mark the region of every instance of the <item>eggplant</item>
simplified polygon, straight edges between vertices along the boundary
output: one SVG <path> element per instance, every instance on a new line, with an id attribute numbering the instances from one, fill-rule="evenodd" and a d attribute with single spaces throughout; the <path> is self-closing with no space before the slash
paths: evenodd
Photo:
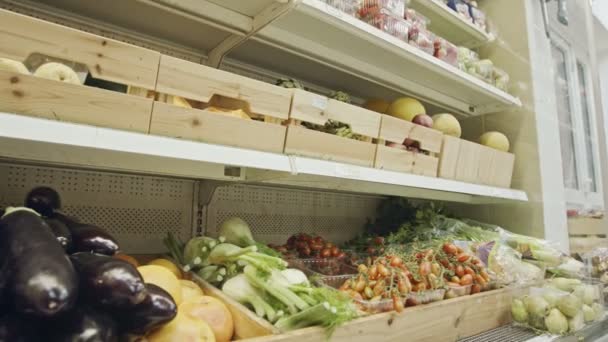
<path id="1" fill-rule="evenodd" d="M 63 249 L 53 234 L 50 228 L 39 215 L 26 208 L 8 209 L 6 214 L 0 221 L 0 283 L 6 284 L 5 293 L 13 303 L 14 309 L 17 313 L 42 317 L 51 317 L 71 309 L 76 301 L 78 293 L 78 279 L 74 269 Z"/>
<path id="2" fill-rule="evenodd" d="M 37 326 L 31 322 L 26 321 L 25 319 L 14 314 L 13 314 L 0 317 L 0 342 L 36 342 L 41 340 L 39 334 Z"/>
<path id="3" fill-rule="evenodd" d="M 144 335 L 148 332 L 169 322 L 177 315 L 177 305 L 169 293 L 157 285 L 151 284 L 146 284 L 147 294 L 144 300 L 131 309 L 116 312 L 117 320 L 121 333 L 125 333 L 137 335 Z"/>
<path id="4" fill-rule="evenodd" d="M 55 210 L 59 210 L 61 207 L 61 202 L 59 194 L 53 189 L 49 187 L 36 187 L 29 192 L 26 197 L 25 202 L 25 206 L 32 209 L 36 211 L 42 215 L 48 217 L 52 216 Z"/>
<path id="5" fill-rule="evenodd" d="M 56 342 L 118 342 L 118 332 L 116 323 L 111 317 L 104 313 L 96 311 L 90 308 L 79 308 L 62 317 L 47 324 L 48 328 L 47 341 Z"/>
<path id="6" fill-rule="evenodd" d="M 69 228 L 72 238 L 72 249 L 74 253 L 81 252 L 89 252 L 107 255 L 115 255 L 119 250 L 119 246 L 117 240 L 104 229 L 90 224 L 81 223 L 76 219 L 63 214 L 60 212 L 55 212 L 53 218 L 62 222 Z"/>
<path id="7" fill-rule="evenodd" d="M 89 303 L 100 306 L 106 309 L 111 309 L 120 310 L 129 309 L 140 303 L 146 298 L 147 292 L 144 282 L 140 274 L 134 266 L 123 260 L 104 255 L 82 252 L 80 253 L 72 254 L 70 258 L 79 275 L 81 297 Z"/>
<path id="8" fill-rule="evenodd" d="M 57 240 L 66 252 L 70 252 L 72 249 L 72 236 L 70 231 L 66 224 L 60 220 L 55 218 L 45 218 L 44 220 L 51 229 Z"/>

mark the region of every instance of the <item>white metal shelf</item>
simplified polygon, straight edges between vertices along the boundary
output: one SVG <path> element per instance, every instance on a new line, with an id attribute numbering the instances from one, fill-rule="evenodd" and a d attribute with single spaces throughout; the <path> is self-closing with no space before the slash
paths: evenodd
<path id="1" fill-rule="evenodd" d="M 472 48 L 481 46 L 495 39 L 492 33 L 487 33 L 471 22 L 467 21 L 456 12 L 451 9 L 440 0 L 412 0 L 409 6 L 420 13 L 427 17 L 431 22 L 429 27 L 432 32 L 441 36 L 454 44 Z"/>
<path id="2" fill-rule="evenodd" d="M 0 157 L 12 161 L 36 163 L 102 170 L 170 176 L 195 179 L 211 179 L 223 181 L 237 181 L 251 183 L 357 193 L 388 195 L 469 203 L 491 203 L 505 201 L 528 201 L 524 191 L 505 189 L 422 176 L 387 171 L 327 161 L 255 151 L 169 138 L 28 117 L 0 112 Z"/>
<path id="3" fill-rule="evenodd" d="M 484 82 L 366 23 L 339 11 L 319 0 L 303 0 L 302 4 L 288 14 L 264 29 L 234 52 L 233 56 L 248 63 L 274 69 L 315 83 L 332 81 L 335 86 L 362 96 L 382 96 L 380 88 L 384 87 L 400 93 L 411 94 L 439 107 L 469 115 L 478 115 L 521 106 L 519 99 Z"/>

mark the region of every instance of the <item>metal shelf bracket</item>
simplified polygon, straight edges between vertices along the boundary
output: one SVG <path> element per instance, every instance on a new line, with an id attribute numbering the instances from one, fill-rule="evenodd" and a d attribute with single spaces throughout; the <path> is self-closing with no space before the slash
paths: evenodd
<path id="1" fill-rule="evenodd" d="M 207 59 L 207 65 L 215 68 L 219 68 L 227 54 L 253 36 L 262 29 L 281 17 L 288 13 L 298 5 L 302 0 L 276 0 L 273 4 L 267 7 L 255 16 L 253 16 L 251 30 L 244 35 L 233 34 L 228 37 L 219 44 L 212 50 L 210 52 Z"/>

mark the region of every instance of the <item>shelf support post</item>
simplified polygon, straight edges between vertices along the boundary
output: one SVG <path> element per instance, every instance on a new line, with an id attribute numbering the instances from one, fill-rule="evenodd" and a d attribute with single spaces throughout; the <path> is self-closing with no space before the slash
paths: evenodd
<path id="1" fill-rule="evenodd" d="M 231 35 L 225 39 L 212 50 L 209 53 L 207 61 L 207 65 L 216 68 L 220 67 L 225 56 L 231 51 L 248 40 L 249 38 L 253 36 L 262 29 L 289 12 L 297 6 L 302 0 L 276 0 L 273 4 L 267 7 L 255 16 L 252 20 L 251 30 L 244 35 L 239 35 L 235 34 Z"/>

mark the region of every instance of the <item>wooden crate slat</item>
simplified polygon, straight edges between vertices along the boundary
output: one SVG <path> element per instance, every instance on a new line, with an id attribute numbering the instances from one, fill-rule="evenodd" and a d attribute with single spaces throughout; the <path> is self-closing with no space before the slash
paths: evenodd
<path id="1" fill-rule="evenodd" d="M 515 155 L 513 154 L 495 150 L 493 150 L 494 156 L 494 167 L 492 174 L 492 181 L 491 185 L 499 187 L 509 188 L 511 184 L 515 160 Z"/>
<path id="2" fill-rule="evenodd" d="M 382 119 L 379 137 L 381 139 L 396 143 L 403 143 L 406 138 L 410 138 L 419 142 L 421 149 L 438 154 L 441 150 L 443 134 L 439 131 L 411 123 L 411 122 L 390 116 L 386 115 L 382 115 Z"/>
<path id="3" fill-rule="evenodd" d="M 365 342 L 377 340 L 381 336 L 383 341 L 413 341 L 454 342 L 461 338 L 472 336 L 491 329 L 511 323 L 510 307 L 512 298 L 523 293 L 522 289 L 501 289 L 420 306 L 405 309 L 400 315 L 394 312 L 378 314 L 358 319 L 337 328 L 331 338 L 331 342 Z M 250 339 L 246 342 L 315 342 L 325 340 L 325 332 L 322 328 L 313 327 L 294 331 L 279 335 Z"/>
<path id="4" fill-rule="evenodd" d="M 148 133 L 153 100 L 149 99 L 91 87 L 64 83 L 0 70 L 0 83 L 5 85 L 0 88 L 0 111 L 9 112 L 61 121 L 70 122 Z"/>
<path id="5" fill-rule="evenodd" d="M 456 169 L 458 161 L 461 140 L 455 137 L 444 135 L 442 147 L 440 155 L 439 167 L 439 171 L 438 173 L 439 177 L 449 179 L 456 179 Z"/>
<path id="6" fill-rule="evenodd" d="M 165 93 L 203 102 L 209 102 L 214 94 L 237 99 L 247 102 L 252 113 L 271 116 L 277 118 L 288 119 L 291 101 L 291 94 L 290 90 L 228 72 L 168 56 L 163 55 L 160 62 L 158 82 L 156 88 L 158 92 Z"/>
<path id="7" fill-rule="evenodd" d="M 460 147 L 458 157 L 458 161 L 456 167 L 456 171 L 455 176 L 457 180 L 474 183 L 477 182 L 478 171 L 479 167 L 480 155 L 480 145 L 464 140 L 460 141 Z"/>
<path id="8" fill-rule="evenodd" d="M 160 102 L 155 102 L 150 127 L 151 134 L 181 138 L 211 143 L 279 153 L 283 152 L 283 147 L 286 131 L 286 127 L 276 124 L 270 124 L 253 120 L 246 120 L 217 113 L 196 109 L 184 108 Z"/>
<path id="9" fill-rule="evenodd" d="M 412 173 L 415 174 L 427 176 L 432 177 L 437 177 L 437 170 L 439 162 L 439 159 L 433 156 L 429 156 L 421 153 L 414 153 L 414 163 Z"/>
<path id="10" fill-rule="evenodd" d="M 285 153 L 341 162 L 365 166 L 372 166 L 376 149 L 376 145 L 371 143 L 354 140 L 316 131 L 299 126 L 289 125 L 287 131 L 287 137 L 285 143 Z"/>
<path id="11" fill-rule="evenodd" d="M 328 98 L 324 96 L 298 89 L 294 89 L 293 92 L 292 106 L 290 118 L 321 125 L 325 124 L 330 119 L 344 123 L 349 125 L 354 133 L 363 135 L 367 137 L 376 138 L 378 137 L 381 118 L 380 114 L 368 110 L 363 108 Z"/>
<path id="12" fill-rule="evenodd" d="M 16 60 L 23 61 L 32 54 L 37 53 L 84 64 L 88 67 L 89 71 L 94 77 L 127 85 L 137 86 L 154 90 L 160 57 L 160 53 L 56 24 L 4 10 L 0 10 L 0 56 Z"/>
<path id="13" fill-rule="evenodd" d="M 412 152 L 382 145 L 378 145 L 376 155 L 374 168 L 408 173 L 412 173 L 414 166 L 414 155 Z"/>

